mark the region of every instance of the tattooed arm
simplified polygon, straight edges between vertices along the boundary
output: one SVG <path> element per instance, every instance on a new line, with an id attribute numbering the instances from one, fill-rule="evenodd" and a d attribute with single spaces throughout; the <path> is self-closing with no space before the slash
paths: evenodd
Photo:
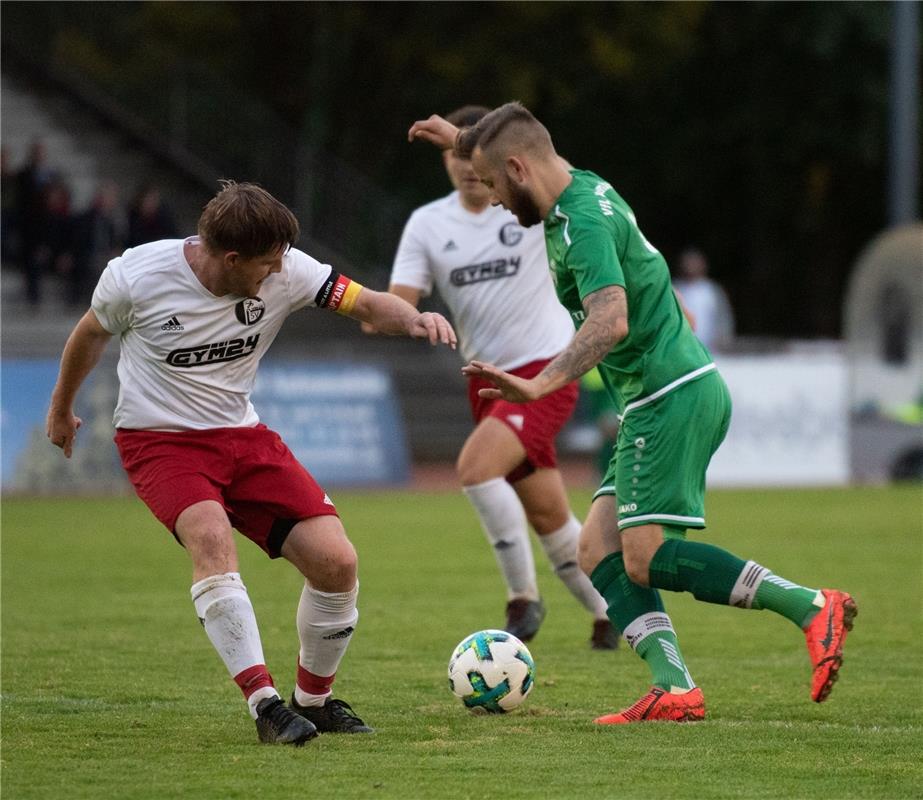
<path id="1" fill-rule="evenodd" d="M 479 390 L 482 397 L 496 399 L 501 398 L 514 402 L 527 402 L 546 396 L 570 383 L 598 364 L 611 349 L 628 335 L 628 313 L 626 292 L 623 287 L 612 285 L 585 296 L 582 304 L 587 317 L 569 345 L 536 376 L 528 381 L 498 369 L 492 365 L 474 361 L 463 368 L 464 375 L 484 377 L 494 383 L 497 388 Z"/>

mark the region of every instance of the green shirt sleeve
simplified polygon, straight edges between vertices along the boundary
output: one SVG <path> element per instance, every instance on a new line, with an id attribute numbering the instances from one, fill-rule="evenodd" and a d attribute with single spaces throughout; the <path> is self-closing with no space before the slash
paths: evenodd
<path id="1" fill-rule="evenodd" d="M 588 295 L 605 287 L 615 285 L 626 287 L 625 277 L 617 251 L 615 232 L 615 219 L 587 217 L 579 220 L 572 220 L 570 233 L 571 241 L 566 254 L 566 265 L 573 274 L 576 282 L 581 300 Z"/>

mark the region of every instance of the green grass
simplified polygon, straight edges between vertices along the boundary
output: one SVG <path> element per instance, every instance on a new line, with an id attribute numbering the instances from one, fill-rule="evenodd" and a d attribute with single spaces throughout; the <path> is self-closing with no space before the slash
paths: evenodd
<path id="1" fill-rule="evenodd" d="M 921 754 L 921 494 L 919 488 L 710 493 L 707 539 L 797 582 L 849 589 L 861 609 L 834 697 L 822 706 L 808 700 L 809 667 L 800 632 L 780 617 L 696 603 L 689 595 L 665 596 L 692 673 L 707 695 L 709 719 L 695 726 L 654 725 L 596 729 L 590 720 L 636 699 L 649 683 L 646 668 L 628 649 L 606 654 L 588 650 L 589 621 L 536 554 L 549 616 L 531 648 L 537 667 L 537 686 L 521 710 L 501 717 L 474 717 L 448 692 L 445 670 L 452 648 L 469 632 L 502 624 L 503 593 L 492 555 L 460 494 L 338 493 L 334 497 L 360 556 L 360 623 L 335 687 L 378 732 L 373 736 L 322 737 L 301 749 L 260 746 L 241 698 L 196 621 L 189 597 L 190 569 L 182 551 L 137 500 L 4 500 L 2 511 L 2 789 L 4 798 L 451 798 L 899 798 L 923 796 Z M 293 622 L 300 581 L 290 565 L 268 560 L 241 538 L 241 568 L 259 617 L 268 664 L 284 694 L 291 691 L 297 648 Z M 584 513 L 589 494 L 575 493 L 575 508 Z"/>

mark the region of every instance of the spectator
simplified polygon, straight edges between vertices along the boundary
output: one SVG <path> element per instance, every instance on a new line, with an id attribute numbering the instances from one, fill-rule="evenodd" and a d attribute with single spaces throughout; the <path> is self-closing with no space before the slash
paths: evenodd
<path id="1" fill-rule="evenodd" d="M 171 210 L 163 201 L 159 188 L 151 184 L 144 185 L 136 196 L 129 211 L 129 228 L 127 246 L 133 247 L 146 243 L 159 240 L 173 238 L 178 234 Z"/>
<path id="2" fill-rule="evenodd" d="M 708 263 L 706 257 L 699 249 L 687 248 L 680 256 L 677 275 L 673 282 L 674 287 L 681 296 L 683 303 L 694 320 L 694 330 L 700 341 L 712 352 L 721 352 L 730 349 L 734 335 L 734 322 L 732 310 L 727 295 L 720 285 L 708 277 Z"/>
<path id="3" fill-rule="evenodd" d="M 114 182 L 107 180 L 99 184 L 90 207 L 77 217 L 74 222 L 73 249 L 73 265 L 68 277 L 67 301 L 73 305 L 85 305 L 89 302 L 91 291 L 108 261 L 121 253 L 124 248 L 125 238 L 124 216 L 119 205 L 119 190 Z"/>
<path id="4" fill-rule="evenodd" d="M 36 139 L 32 143 L 28 160 L 21 170 L 15 175 L 17 210 L 20 229 L 20 258 L 25 277 L 26 297 L 28 303 L 33 307 L 39 304 L 41 297 L 42 249 L 44 242 L 46 207 L 46 189 L 52 178 L 52 174 L 47 165 L 47 153 L 44 143 L 41 139 Z"/>
<path id="5" fill-rule="evenodd" d="M 2 176 L 2 185 L 0 185 L 0 199 L 2 199 L 2 217 L 0 217 L 0 245 L 2 245 L 2 259 L 4 263 L 17 261 L 19 253 L 19 242 L 17 176 L 11 168 L 8 149 L 5 145 L 0 150 L 0 176 Z"/>

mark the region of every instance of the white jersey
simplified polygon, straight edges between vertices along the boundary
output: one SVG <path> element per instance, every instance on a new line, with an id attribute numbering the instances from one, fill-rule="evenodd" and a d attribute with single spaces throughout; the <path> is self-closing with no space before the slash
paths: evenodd
<path id="1" fill-rule="evenodd" d="M 540 359 L 551 358 L 566 348 L 575 331 L 567 311 L 558 303 L 550 275 L 542 224 L 524 229 L 510 212 L 497 205 L 476 213 L 464 209 L 457 191 L 417 209 L 406 223 L 394 263 L 390 283 L 413 287 L 428 295 L 435 285 L 450 310 L 458 337 L 460 352 L 466 360 L 486 361 L 506 371 Z"/>
<path id="2" fill-rule="evenodd" d="M 119 428 L 173 431 L 255 426 L 260 421 L 249 399 L 259 362 L 289 314 L 308 305 L 321 305 L 326 287 L 337 273 L 299 250 L 290 249 L 283 258 L 282 271 L 270 274 L 261 286 L 259 298 L 242 298 L 235 295 L 215 296 L 201 284 L 184 256 L 184 239 L 158 241 L 131 249 L 111 261 L 102 274 L 92 299 L 92 309 L 104 329 L 120 337 L 119 396 L 113 423 Z"/>

